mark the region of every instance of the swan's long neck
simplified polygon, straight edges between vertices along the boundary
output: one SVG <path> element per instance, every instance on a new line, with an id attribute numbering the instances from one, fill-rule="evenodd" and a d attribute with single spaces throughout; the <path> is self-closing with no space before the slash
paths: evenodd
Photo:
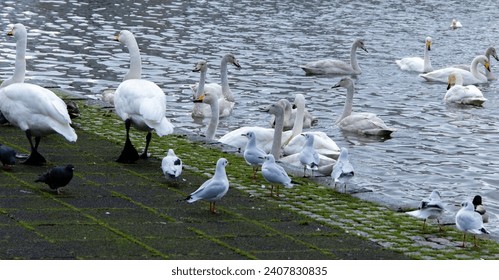
<path id="1" fill-rule="evenodd" d="M 275 159 L 280 159 L 281 149 L 282 136 L 284 124 L 284 113 L 282 107 L 281 107 L 275 115 L 275 119 L 274 136 L 272 145 L 271 152 Z"/>
<path id="2" fill-rule="evenodd" d="M 216 101 L 210 103 L 211 112 L 211 116 L 209 124 L 206 133 L 206 137 L 211 140 L 214 139 L 215 134 L 218 127 L 219 121 L 219 104 L 218 100 L 214 100 Z"/>
<path id="3" fill-rule="evenodd" d="M 485 70 L 485 76 L 486 76 L 488 80 L 494 80 L 495 78 L 495 77 L 492 72 L 486 69 Z M 490 58 L 491 56 L 490 52 L 487 49 L 486 56 L 489 62 L 491 62 Z"/>
<path id="4" fill-rule="evenodd" d="M 428 48 L 425 44 L 424 57 L 424 67 L 423 71 L 426 72 L 424 73 L 431 72 L 433 68 L 432 67 L 429 52 Z"/>
<path id="5" fill-rule="evenodd" d="M 303 122 L 305 111 L 305 104 L 302 102 L 297 102 L 295 103 L 296 107 L 296 114 L 294 123 L 292 131 L 292 134 L 288 140 L 288 141 L 298 135 L 302 133 L 303 129 Z"/>
<path id="6" fill-rule="evenodd" d="M 357 47 L 356 43 L 354 43 L 351 48 L 350 54 L 351 64 L 352 68 L 357 72 L 360 72 L 361 70 L 358 64 L 356 55 Z"/>
<path id="7" fill-rule="evenodd" d="M 195 97 L 196 99 L 200 97 L 204 91 L 205 82 L 207 70 L 206 69 L 202 69 L 200 72 L 200 78 L 197 89 Z"/>
<path id="8" fill-rule="evenodd" d="M 125 76 L 123 80 L 134 79 L 140 79 L 141 77 L 141 58 L 139 48 L 137 43 L 135 39 L 130 39 L 126 41 L 126 45 L 129 51 L 130 57 L 130 66 L 129 70 Z"/>
<path id="9" fill-rule="evenodd" d="M 351 115 L 352 111 L 353 102 L 354 88 L 353 84 L 350 84 L 347 88 L 347 95 L 346 100 L 344 106 L 342 115 L 340 117 L 337 122 L 339 122 L 350 115 Z"/>
<path id="10" fill-rule="evenodd" d="M 229 86 L 228 79 L 228 72 L 227 67 L 228 62 L 225 56 L 222 60 L 221 65 L 220 72 L 221 70 L 221 80 L 222 92 L 224 96 L 227 101 L 233 102 L 235 101 Z"/>
<path id="11" fill-rule="evenodd" d="M 24 36 L 16 41 L 16 56 L 15 67 L 14 71 L 13 76 L 5 80 L 0 86 L 0 87 L 4 87 L 11 84 L 16 83 L 23 83 L 25 78 L 26 68 L 26 56 L 27 40 L 27 36 Z"/>
<path id="12" fill-rule="evenodd" d="M 472 61 L 470 69 L 471 71 L 471 72 L 475 78 L 482 80 L 486 80 L 488 78 L 480 72 L 478 70 L 478 58 L 476 58 Z"/>

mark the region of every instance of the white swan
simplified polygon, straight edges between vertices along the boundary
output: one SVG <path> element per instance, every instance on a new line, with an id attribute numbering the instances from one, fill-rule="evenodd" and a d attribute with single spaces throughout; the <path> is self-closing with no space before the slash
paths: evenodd
<path id="1" fill-rule="evenodd" d="M 202 103 L 208 105 L 210 112 L 211 117 L 205 135 L 209 140 L 213 140 L 215 137 L 216 131 L 218 127 L 219 121 L 219 99 L 218 95 L 214 92 L 210 92 L 206 92 L 193 101 L 196 104 Z"/>
<path id="2" fill-rule="evenodd" d="M 349 78 L 347 77 L 340 80 L 333 88 L 342 87 L 347 88 L 347 95 L 342 114 L 336 123 L 342 131 L 354 132 L 359 134 L 375 136 L 388 137 L 396 130 L 387 126 L 384 121 L 372 113 L 352 113 L 354 89 L 354 82 Z"/>
<path id="3" fill-rule="evenodd" d="M 283 117 L 284 111 L 281 105 L 277 102 L 269 106 L 262 111 L 264 111 L 274 115 L 276 120 L 275 128 L 267 128 L 252 126 L 242 127 L 229 132 L 220 138 L 219 141 L 224 144 L 232 146 L 238 149 L 239 151 L 244 152 L 248 141 L 248 138 L 244 135 L 251 131 L 255 133 L 257 146 L 267 153 L 272 153 L 276 159 L 279 159 L 281 155 L 281 144 L 284 139 L 288 139 L 293 131 L 282 131 L 283 127 Z"/>
<path id="4" fill-rule="evenodd" d="M 293 128 L 298 111 L 297 107 L 288 100 L 286 99 L 282 99 L 278 101 L 284 109 L 284 130 L 289 130 L 293 129 Z M 316 124 L 318 120 L 310 114 L 305 107 L 303 118 L 303 128 L 309 128 Z M 271 128 L 275 126 L 275 119 L 273 115 L 270 121 Z"/>
<path id="5" fill-rule="evenodd" d="M 229 53 L 222 58 L 221 63 L 220 69 L 221 79 L 221 86 L 215 83 L 204 84 L 205 90 L 209 88 L 216 91 L 221 92 L 226 100 L 231 102 L 235 102 L 234 97 L 230 89 L 228 81 L 227 66 L 229 63 L 233 65 L 238 69 L 242 68 L 241 67 L 238 61 L 233 54 Z M 196 93 L 198 85 L 194 85 L 190 88 Z"/>
<path id="6" fill-rule="evenodd" d="M 463 80 L 461 74 L 458 72 L 452 72 L 448 78 L 448 89 L 444 97 L 444 101 L 448 103 L 454 103 L 468 105 L 473 105 L 480 106 L 488 99 L 485 99 L 481 91 L 477 87 L 473 85 L 463 86 Z"/>
<path id="7" fill-rule="evenodd" d="M 295 121 L 291 135 L 287 137 L 283 137 L 284 141 L 282 144 L 283 148 L 283 154 L 287 156 L 299 153 L 302 149 L 305 143 L 305 138 L 300 136 L 303 131 L 303 116 L 305 108 L 305 99 L 304 95 L 300 94 L 296 94 L 295 97 L 294 106 L 296 107 L 297 113 Z M 314 135 L 314 149 L 320 154 L 328 157 L 337 158 L 340 150 L 334 140 L 330 138 L 327 134 L 321 131 L 308 131 L 305 133 Z M 284 135 L 287 136 L 288 134 Z"/>
<path id="8" fill-rule="evenodd" d="M 195 89 L 194 99 L 198 99 L 204 93 L 210 92 L 217 96 L 219 105 L 219 115 L 222 117 L 229 116 L 233 109 L 235 102 L 233 102 L 226 100 L 221 86 L 215 83 L 205 84 L 206 75 L 208 67 L 206 60 L 202 60 L 197 63 L 195 67 L 192 71 L 195 72 L 200 72 L 200 82 L 195 86 L 190 87 Z M 192 117 L 207 117 L 211 116 L 211 110 L 208 104 L 199 103 L 195 103 L 191 112 Z"/>
<path id="9" fill-rule="evenodd" d="M 453 19 L 451 23 L 450 28 L 453 29 L 461 28 L 462 26 L 462 24 L 458 21 L 455 19 Z"/>
<path id="10" fill-rule="evenodd" d="M 496 61 L 499 61 L 499 57 L 498 56 L 495 48 L 494 47 L 490 47 L 486 49 L 485 54 L 485 55 L 490 64 L 491 63 L 491 59 L 490 58 L 492 57 L 496 59 Z M 493 80 L 496 78 L 490 69 L 491 68 L 489 64 L 489 69 L 485 69 L 485 75 L 489 81 Z M 464 64 L 459 64 L 457 65 L 451 66 L 454 67 L 466 70 L 466 71 L 470 71 L 470 65 Z"/>
<path id="11" fill-rule="evenodd" d="M 431 37 L 426 37 L 425 42 L 424 54 L 424 58 L 416 57 L 408 57 L 400 59 L 395 61 L 398 66 L 399 66 L 401 70 L 408 71 L 413 71 L 423 73 L 425 73 L 433 71 L 433 66 L 432 68 L 429 52 L 431 49 L 432 40 Z"/>
<path id="12" fill-rule="evenodd" d="M 153 130 L 160 136 L 171 134 L 174 127 L 165 116 L 166 110 L 166 97 L 163 91 L 154 83 L 141 78 L 141 60 L 138 46 L 134 36 L 130 31 L 122 30 L 114 39 L 127 46 L 130 54 L 130 68 L 123 81 L 116 90 L 114 97 L 114 102 L 116 113 L 121 119 L 125 121 L 126 135 L 126 142 L 121 154 L 117 161 L 123 163 L 129 163 L 134 162 L 139 159 L 139 156 L 129 137 L 130 126 L 133 124 L 137 129 L 148 132 L 146 138 L 146 145 L 143 153 L 140 157 L 143 158 L 148 158 L 147 150 L 151 139 L 151 131 Z"/>
<path id="13" fill-rule="evenodd" d="M 31 153 L 28 158 L 24 163 L 30 165 L 41 165 L 46 162 L 45 158 L 38 152 L 38 147 L 42 137 L 50 134 L 57 133 L 61 135 L 71 142 L 77 141 L 77 136 L 74 130 L 70 125 L 71 121 L 66 105 L 63 100 L 49 90 L 34 84 L 24 83 L 20 81 L 0 88 L 0 110 L 8 121 L 13 125 L 24 131 L 30 143 L 31 149 Z M 25 53 L 25 49 L 27 37 L 26 28 L 21 24 L 15 24 L 11 31 L 17 43 L 20 39 L 23 44 L 15 44 L 23 49 L 16 53 Z M 18 68 L 16 64 L 17 77 L 25 77 L 25 65 Z M 35 143 L 31 140 L 35 137 Z"/>
<path id="14" fill-rule="evenodd" d="M 479 72 L 477 68 L 478 64 L 482 64 L 486 69 L 490 71 L 489 61 L 485 55 L 479 55 L 473 59 L 470 68 L 471 72 L 459 68 L 453 67 L 449 67 L 441 69 L 435 70 L 431 72 L 424 74 L 420 74 L 419 76 L 430 82 L 434 82 L 447 83 L 450 74 L 455 71 L 461 73 L 463 80 L 463 85 L 487 83 L 488 81 L 487 77 L 483 74 Z"/>
<path id="15" fill-rule="evenodd" d="M 331 74 L 352 75 L 356 75 L 361 74 L 361 70 L 359 66 L 357 61 L 356 52 L 357 48 L 360 48 L 366 52 L 368 52 L 364 44 L 364 41 L 360 39 L 356 39 L 352 44 L 350 54 L 350 64 L 343 61 L 334 59 L 326 59 L 310 62 L 304 65 L 300 66 L 306 73 L 307 75 L 322 74 Z"/>
<path id="16" fill-rule="evenodd" d="M 5 80 L 1 83 L 0 88 L 2 88 L 15 83 L 23 83 L 25 78 L 26 68 L 26 57 L 25 57 L 27 45 L 27 32 L 25 27 L 23 24 L 17 23 L 11 29 L 7 34 L 9 36 L 14 36 L 16 43 L 16 54 L 15 67 L 14 71 L 13 76 Z"/>

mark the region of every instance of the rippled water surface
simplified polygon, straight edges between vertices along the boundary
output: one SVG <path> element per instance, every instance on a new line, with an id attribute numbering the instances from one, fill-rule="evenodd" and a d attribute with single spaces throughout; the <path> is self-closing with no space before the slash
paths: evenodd
<path id="1" fill-rule="evenodd" d="M 56 1 L 9 0 L 0 2 L 0 22 L 5 35 L 9 24 L 20 22 L 28 27 L 28 79 L 35 83 L 55 82 L 62 88 L 99 99 L 103 90 L 117 87 L 128 68 L 129 53 L 112 39 L 118 30 L 129 29 L 134 33 L 140 46 L 143 63 L 143 77 L 158 83 L 168 96 L 169 117 L 177 126 L 203 132 L 208 121 L 193 120 L 190 115 L 192 93 L 187 85 L 197 82 L 199 75 L 191 72 L 197 60 L 206 59 L 210 65 L 208 80 L 218 82 L 220 58 L 227 52 L 234 52 L 242 67 L 239 71 L 229 65 L 229 81 L 237 102 L 232 116 L 222 119 L 217 136 L 244 125 L 267 126 L 270 117 L 258 111 L 259 107 L 284 98 L 293 100 L 296 93 L 306 95 L 308 109 L 320 122 L 312 129 L 325 131 L 341 146 L 349 147 L 356 174 L 353 188 L 372 190 L 387 199 L 400 200 L 400 204 L 415 203 L 437 188 L 453 213 L 462 200 L 481 194 L 490 213 L 499 214 L 499 176 L 496 172 L 499 168 L 499 81 L 479 86 L 487 99 L 483 108 L 464 108 L 445 105 L 442 100 L 447 85 L 427 83 L 415 73 L 403 72 L 394 63 L 395 59 L 410 56 L 423 56 L 424 37 L 431 36 L 433 40 L 431 55 L 433 68 L 438 68 L 458 63 L 467 63 L 490 46 L 496 46 L 499 32 L 498 2 L 494 0 L 473 0 L 464 5 L 459 1 L 275 1 L 120 1 L 90 0 Z M 333 57 L 347 60 L 351 43 L 355 38 L 364 38 L 369 53 L 358 50 L 358 59 L 363 73 L 357 77 L 354 110 L 378 113 L 389 125 L 399 129 L 386 141 L 343 134 L 334 124 L 342 109 L 346 90 L 330 88 L 342 77 L 336 76 L 306 76 L 298 65 L 316 59 Z M 14 68 L 15 46 L 14 39 L 0 35 L 0 80 L 9 77 Z M 497 238 L 499 234 L 498 219 L 494 216 L 487 226 Z M 455 31 L 449 28 L 452 18 L 460 20 L 464 27 Z M 492 69 L 499 78 L 499 63 L 493 60 Z"/>

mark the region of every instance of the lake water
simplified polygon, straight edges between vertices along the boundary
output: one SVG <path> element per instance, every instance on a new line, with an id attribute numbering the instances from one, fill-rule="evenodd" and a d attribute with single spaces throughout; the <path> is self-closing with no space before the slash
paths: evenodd
<path id="1" fill-rule="evenodd" d="M 217 136 L 244 125 L 268 126 L 269 116 L 257 109 L 283 98 L 293 100 L 296 93 L 305 94 L 308 109 L 320 122 L 312 129 L 325 131 L 340 146 L 348 146 L 356 173 L 353 188 L 372 190 L 388 203 L 404 205 L 414 203 L 427 196 L 434 189 L 438 189 L 452 212 L 458 209 L 455 205 L 479 193 L 483 196 L 485 205 L 492 214 L 499 214 L 499 115 L 497 111 L 499 100 L 499 81 L 479 86 L 487 99 L 482 108 L 446 106 L 442 101 L 447 85 L 427 83 L 415 73 L 401 71 L 393 61 L 408 56 L 423 56 L 424 38 L 431 35 L 433 41 L 431 55 L 433 68 L 438 68 L 458 63 L 467 63 L 490 46 L 496 46 L 499 22 L 496 12 L 499 7 L 497 0 L 447 1 L 224 1 L 118 1 L 92 0 L 64 1 L 5 0 L 0 2 L 0 22 L 5 35 L 9 24 L 21 22 L 28 28 L 28 80 L 42 84 L 49 81 L 67 90 L 98 99 L 105 89 L 117 87 L 129 67 L 128 51 L 112 40 L 118 30 L 127 29 L 134 33 L 140 46 L 143 63 L 143 77 L 158 83 L 166 93 L 168 101 L 168 116 L 176 126 L 191 129 L 194 133 L 204 132 L 207 121 L 193 120 L 190 115 L 192 93 L 187 85 L 198 82 L 199 74 L 191 72 L 197 60 L 204 59 L 209 62 L 208 80 L 218 82 L 220 58 L 229 51 L 236 55 L 242 67 L 239 71 L 229 65 L 229 82 L 237 101 L 235 110 L 230 117 L 222 119 Z M 340 80 L 341 76 L 306 76 L 297 65 L 321 58 L 348 59 L 351 42 L 357 38 L 364 38 L 369 54 L 360 50 L 356 53 L 363 73 L 357 77 L 354 110 L 378 113 L 389 125 L 398 129 L 388 141 L 344 134 L 333 124 L 342 111 L 346 90 L 330 88 Z M 13 38 L 0 35 L 0 80 L 9 77 L 14 68 L 15 46 Z M 498 220 L 494 215 L 487 226 L 497 239 L 499 235 Z M 453 31 L 449 28 L 452 18 L 459 19 L 464 27 Z M 499 63 L 493 60 L 492 69 L 499 78 Z"/>

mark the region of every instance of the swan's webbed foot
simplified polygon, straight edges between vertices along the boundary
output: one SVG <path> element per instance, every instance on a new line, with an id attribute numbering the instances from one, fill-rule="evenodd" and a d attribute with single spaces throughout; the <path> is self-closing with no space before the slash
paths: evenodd
<path id="1" fill-rule="evenodd" d="M 129 139 L 127 138 L 125 145 L 119 157 L 116 161 L 116 162 L 123 163 L 134 163 L 139 159 L 139 155 L 137 151 Z"/>
<path id="2" fill-rule="evenodd" d="M 30 165 L 35 166 L 41 166 L 45 164 L 46 163 L 46 159 L 36 150 L 32 150 L 31 154 L 30 155 L 22 164 Z"/>

